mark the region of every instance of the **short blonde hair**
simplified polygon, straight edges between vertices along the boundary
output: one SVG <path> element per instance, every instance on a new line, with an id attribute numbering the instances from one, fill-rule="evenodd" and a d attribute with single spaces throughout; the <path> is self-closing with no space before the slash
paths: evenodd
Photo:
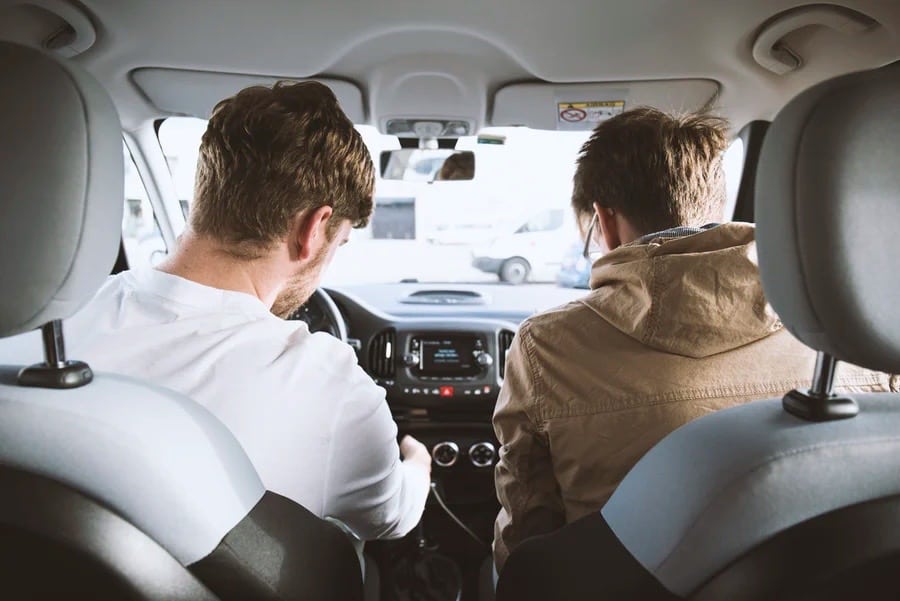
<path id="1" fill-rule="evenodd" d="M 189 216 L 191 229 L 197 233 L 224 242 L 237 257 L 256 258 L 287 235 L 290 222 L 298 213 L 327 205 L 333 208 L 333 226 L 350 219 L 354 227 L 365 227 L 372 213 L 375 175 L 371 157 L 360 135 L 340 108 L 336 97 L 328 87 L 316 82 L 279 82 L 273 87 L 256 86 L 245 89 L 215 106 L 200 146 L 194 197 Z"/>
<path id="2" fill-rule="evenodd" d="M 647 234 L 679 226 L 698 226 L 720 220 L 726 197 L 722 156 L 728 145 L 728 123 L 724 119 L 702 114 L 670 115 L 652 108 L 637 108 L 620 114 L 598 125 L 590 139 L 582 147 L 574 180 L 572 204 L 580 223 L 591 218 L 594 203 L 621 212 L 635 228 Z"/>

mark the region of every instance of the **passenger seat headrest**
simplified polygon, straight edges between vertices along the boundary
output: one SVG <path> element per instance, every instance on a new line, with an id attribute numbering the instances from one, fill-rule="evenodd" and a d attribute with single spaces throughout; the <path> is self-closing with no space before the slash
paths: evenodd
<path id="1" fill-rule="evenodd" d="M 0 41 L 0 165 L 0 239 L 3 251 L 0 255 L 0 338 L 40 327 L 43 323 L 72 315 L 94 294 L 114 263 L 121 233 L 124 181 L 121 126 L 114 104 L 100 85 L 82 69 L 31 48 Z"/>
<path id="2" fill-rule="evenodd" d="M 872 71 L 844 76 L 815 86 L 791 101 L 777 116 L 766 133 L 757 174 L 755 207 L 759 262 L 766 295 L 788 330 L 810 347 L 849 362 L 879 370 L 900 374 L 900 194 L 900 62 Z"/>

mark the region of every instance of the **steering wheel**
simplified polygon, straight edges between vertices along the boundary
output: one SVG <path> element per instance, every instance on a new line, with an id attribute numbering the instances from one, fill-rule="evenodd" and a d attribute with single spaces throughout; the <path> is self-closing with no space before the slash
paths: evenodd
<path id="1" fill-rule="evenodd" d="M 335 302 L 324 289 L 318 287 L 307 302 L 294 312 L 286 319 L 303 321 L 308 325 L 310 332 L 326 332 L 346 343 L 348 336 L 345 322 Z"/>

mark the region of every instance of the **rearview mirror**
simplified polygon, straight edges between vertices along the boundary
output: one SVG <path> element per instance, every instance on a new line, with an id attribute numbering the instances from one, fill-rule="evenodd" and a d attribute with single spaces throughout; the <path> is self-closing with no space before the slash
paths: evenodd
<path id="1" fill-rule="evenodd" d="M 381 175 L 383 179 L 393 180 L 429 182 L 439 180 L 473 180 L 475 172 L 475 154 L 470 151 L 456 151 L 449 149 L 401 149 L 397 150 L 382 151 L 380 158 Z"/>

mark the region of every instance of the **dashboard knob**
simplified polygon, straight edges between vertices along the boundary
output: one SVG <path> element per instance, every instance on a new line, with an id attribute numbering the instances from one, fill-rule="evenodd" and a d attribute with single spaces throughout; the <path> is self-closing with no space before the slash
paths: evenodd
<path id="1" fill-rule="evenodd" d="M 403 363 L 408 367 L 414 367 L 419 365 L 420 358 L 417 353 L 407 353 L 403 355 Z"/>
<path id="2" fill-rule="evenodd" d="M 480 366 L 485 367 L 491 366 L 493 363 L 493 359 L 491 355 L 485 352 L 477 354 L 476 361 Z"/>
<path id="3" fill-rule="evenodd" d="M 495 446 L 492 443 L 486 441 L 473 444 L 469 449 L 468 453 L 471 463 L 476 467 L 483 468 L 492 466 L 496 456 Z"/>
<path id="4" fill-rule="evenodd" d="M 443 467 L 450 467 L 456 463 L 459 453 L 459 447 L 455 442 L 445 441 L 435 445 L 432 450 L 432 458 L 437 465 Z"/>

